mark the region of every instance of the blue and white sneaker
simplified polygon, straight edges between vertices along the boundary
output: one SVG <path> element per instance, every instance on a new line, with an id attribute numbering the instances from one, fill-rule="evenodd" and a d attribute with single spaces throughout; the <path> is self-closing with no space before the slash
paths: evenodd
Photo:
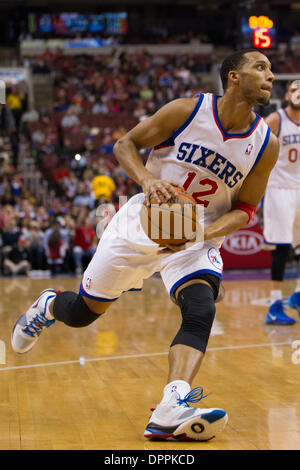
<path id="1" fill-rule="evenodd" d="M 206 441 L 212 439 L 219 432 L 223 431 L 228 421 L 228 415 L 224 410 L 216 408 L 207 409 L 191 408 L 189 403 L 194 403 L 199 401 L 203 398 L 203 390 L 201 386 L 191 390 L 182 400 L 177 392 L 173 392 L 168 403 L 164 404 L 160 404 L 154 409 L 143 436 L 152 440 L 159 440 L 202 441 Z"/>
<path id="2" fill-rule="evenodd" d="M 27 311 L 19 317 L 13 329 L 11 339 L 12 349 L 16 352 L 20 354 L 26 353 L 33 347 L 37 340 L 43 329 L 47 328 L 55 323 L 55 319 L 49 320 L 46 316 L 46 310 L 48 302 L 56 296 L 56 291 L 52 289 L 46 289 L 41 293 L 36 301 Z"/>
<path id="3" fill-rule="evenodd" d="M 268 313 L 266 317 L 266 324 L 283 325 L 292 325 L 297 322 L 296 321 L 296 320 L 290 317 L 285 313 L 282 301 L 280 300 L 276 300 L 269 308 Z"/>
<path id="4" fill-rule="evenodd" d="M 297 310 L 297 311 L 300 316 L 300 292 L 294 292 L 287 300 L 287 305 L 292 308 Z"/>

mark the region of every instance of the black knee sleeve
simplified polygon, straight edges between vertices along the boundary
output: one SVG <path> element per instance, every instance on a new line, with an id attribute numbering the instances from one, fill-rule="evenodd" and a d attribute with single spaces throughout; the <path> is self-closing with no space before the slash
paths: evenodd
<path id="1" fill-rule="evenodd" d="M 210 287 L 204 284 L 199 283 L 188 286 L 182 289 L 178 296 L 178 304 L 181 310 L 182 318 L 182 324 L 176 336 L 173 341 L 171 346 L 178 344 L 182 344 L 196 349 L 200 351 L 204 354 L 205 353 L 215 315 L 214 293 Z"/>
<path id="2" fill-rule="evenodd" d="M 276 249 L 272 251 L 271 277 L 272 281 L 283 281 L 284 278 L 285 266 L 288 259 L 289 254 L 290 250 L 290 245 L 277 245 Z"/>
<path id="3" fill-rule="evenodd" d="M 87 326 L 99 318 L 100 315 L 95 313 L 91 311 L 84 301 L 81 295 L 73 292 L 66 291 L 58 294 L 54 300 L 53 309 L 53 314 L 54 318 L 65 323 L 66 325 L 77 328 Z"/>

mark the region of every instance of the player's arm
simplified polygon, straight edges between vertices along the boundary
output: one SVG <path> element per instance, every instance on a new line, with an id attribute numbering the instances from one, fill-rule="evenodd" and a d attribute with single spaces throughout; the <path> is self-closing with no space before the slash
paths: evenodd
<path id="1" fill-rule="evenodd" d="M 265 192 L 269 176 L 277 160 L 279 151 L 279 142 L 276 136 L 271 132 L 269 142 L 261 158 L 255 167 L 246 178 L 240 190 L 238 199 L 241 206 L 245 206 L 247 208 L 256 208 Z M 233 209 L 221 217 L 209 227 L 205 228 L 204 235 L 204 239 L 207 240 L 212 238 L 225 236 L 238 230 L 249 222 L 249 213 L 242 209 Z"/>
<path id="2" fill-rule="evenodd" d="M 146 204 L 149 200 L 150 193 L 154 200 L 158 203 L 162 201 L 162 195 L 168 199 L 176 193 L 176 188 L 181 186 L 179 183 L 171 181 L 157 180 L 153 176 L 145 167 L 139 152 L 140 149 L 150 148 L 161 143 L 171 137 L 176 130 L 186 121 L 192 112 L 198 100 L 191 98 L 184 98 L 175 100 L 165 105 L 152 116 L 145 119 L 117 141 L 114 146 L 114 153 L 121 166 L 131 178 L 141 186 L 145 195 Z"/>

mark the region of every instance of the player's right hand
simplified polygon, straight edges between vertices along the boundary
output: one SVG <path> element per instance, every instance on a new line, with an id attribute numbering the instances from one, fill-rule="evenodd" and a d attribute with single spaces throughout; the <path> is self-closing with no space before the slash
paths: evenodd
<path id="1" fill-rule="evenodd" d="M 143 184 L 142 188 L 145 195 L 145 204 L 150 207 L 150 197 L 152 203 L 159 204 L 167 201 L 173 197 L 177 195 L 177 188 L 183 189 L 182 185 L 174 181 L 169 180 L 149 179 Z"/>

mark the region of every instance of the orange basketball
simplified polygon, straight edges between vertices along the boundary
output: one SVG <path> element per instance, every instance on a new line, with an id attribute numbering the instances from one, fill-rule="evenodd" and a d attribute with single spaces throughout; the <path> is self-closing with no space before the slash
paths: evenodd
<path id="1" fill-rule="evenodd" d="M 150 199 L 151 204 L 148 208 L 144 203 L 141 213 L 141 223 L 145 232 L 151 240 L 162 245 L 178 245 L 194 240 L 196 235 L 197 223 L 196 203 L 192 196 L 180 188 L 176 188 L 177 194 L 166 202 L 158 204 L 151 201 L 151 196 Z"/>

